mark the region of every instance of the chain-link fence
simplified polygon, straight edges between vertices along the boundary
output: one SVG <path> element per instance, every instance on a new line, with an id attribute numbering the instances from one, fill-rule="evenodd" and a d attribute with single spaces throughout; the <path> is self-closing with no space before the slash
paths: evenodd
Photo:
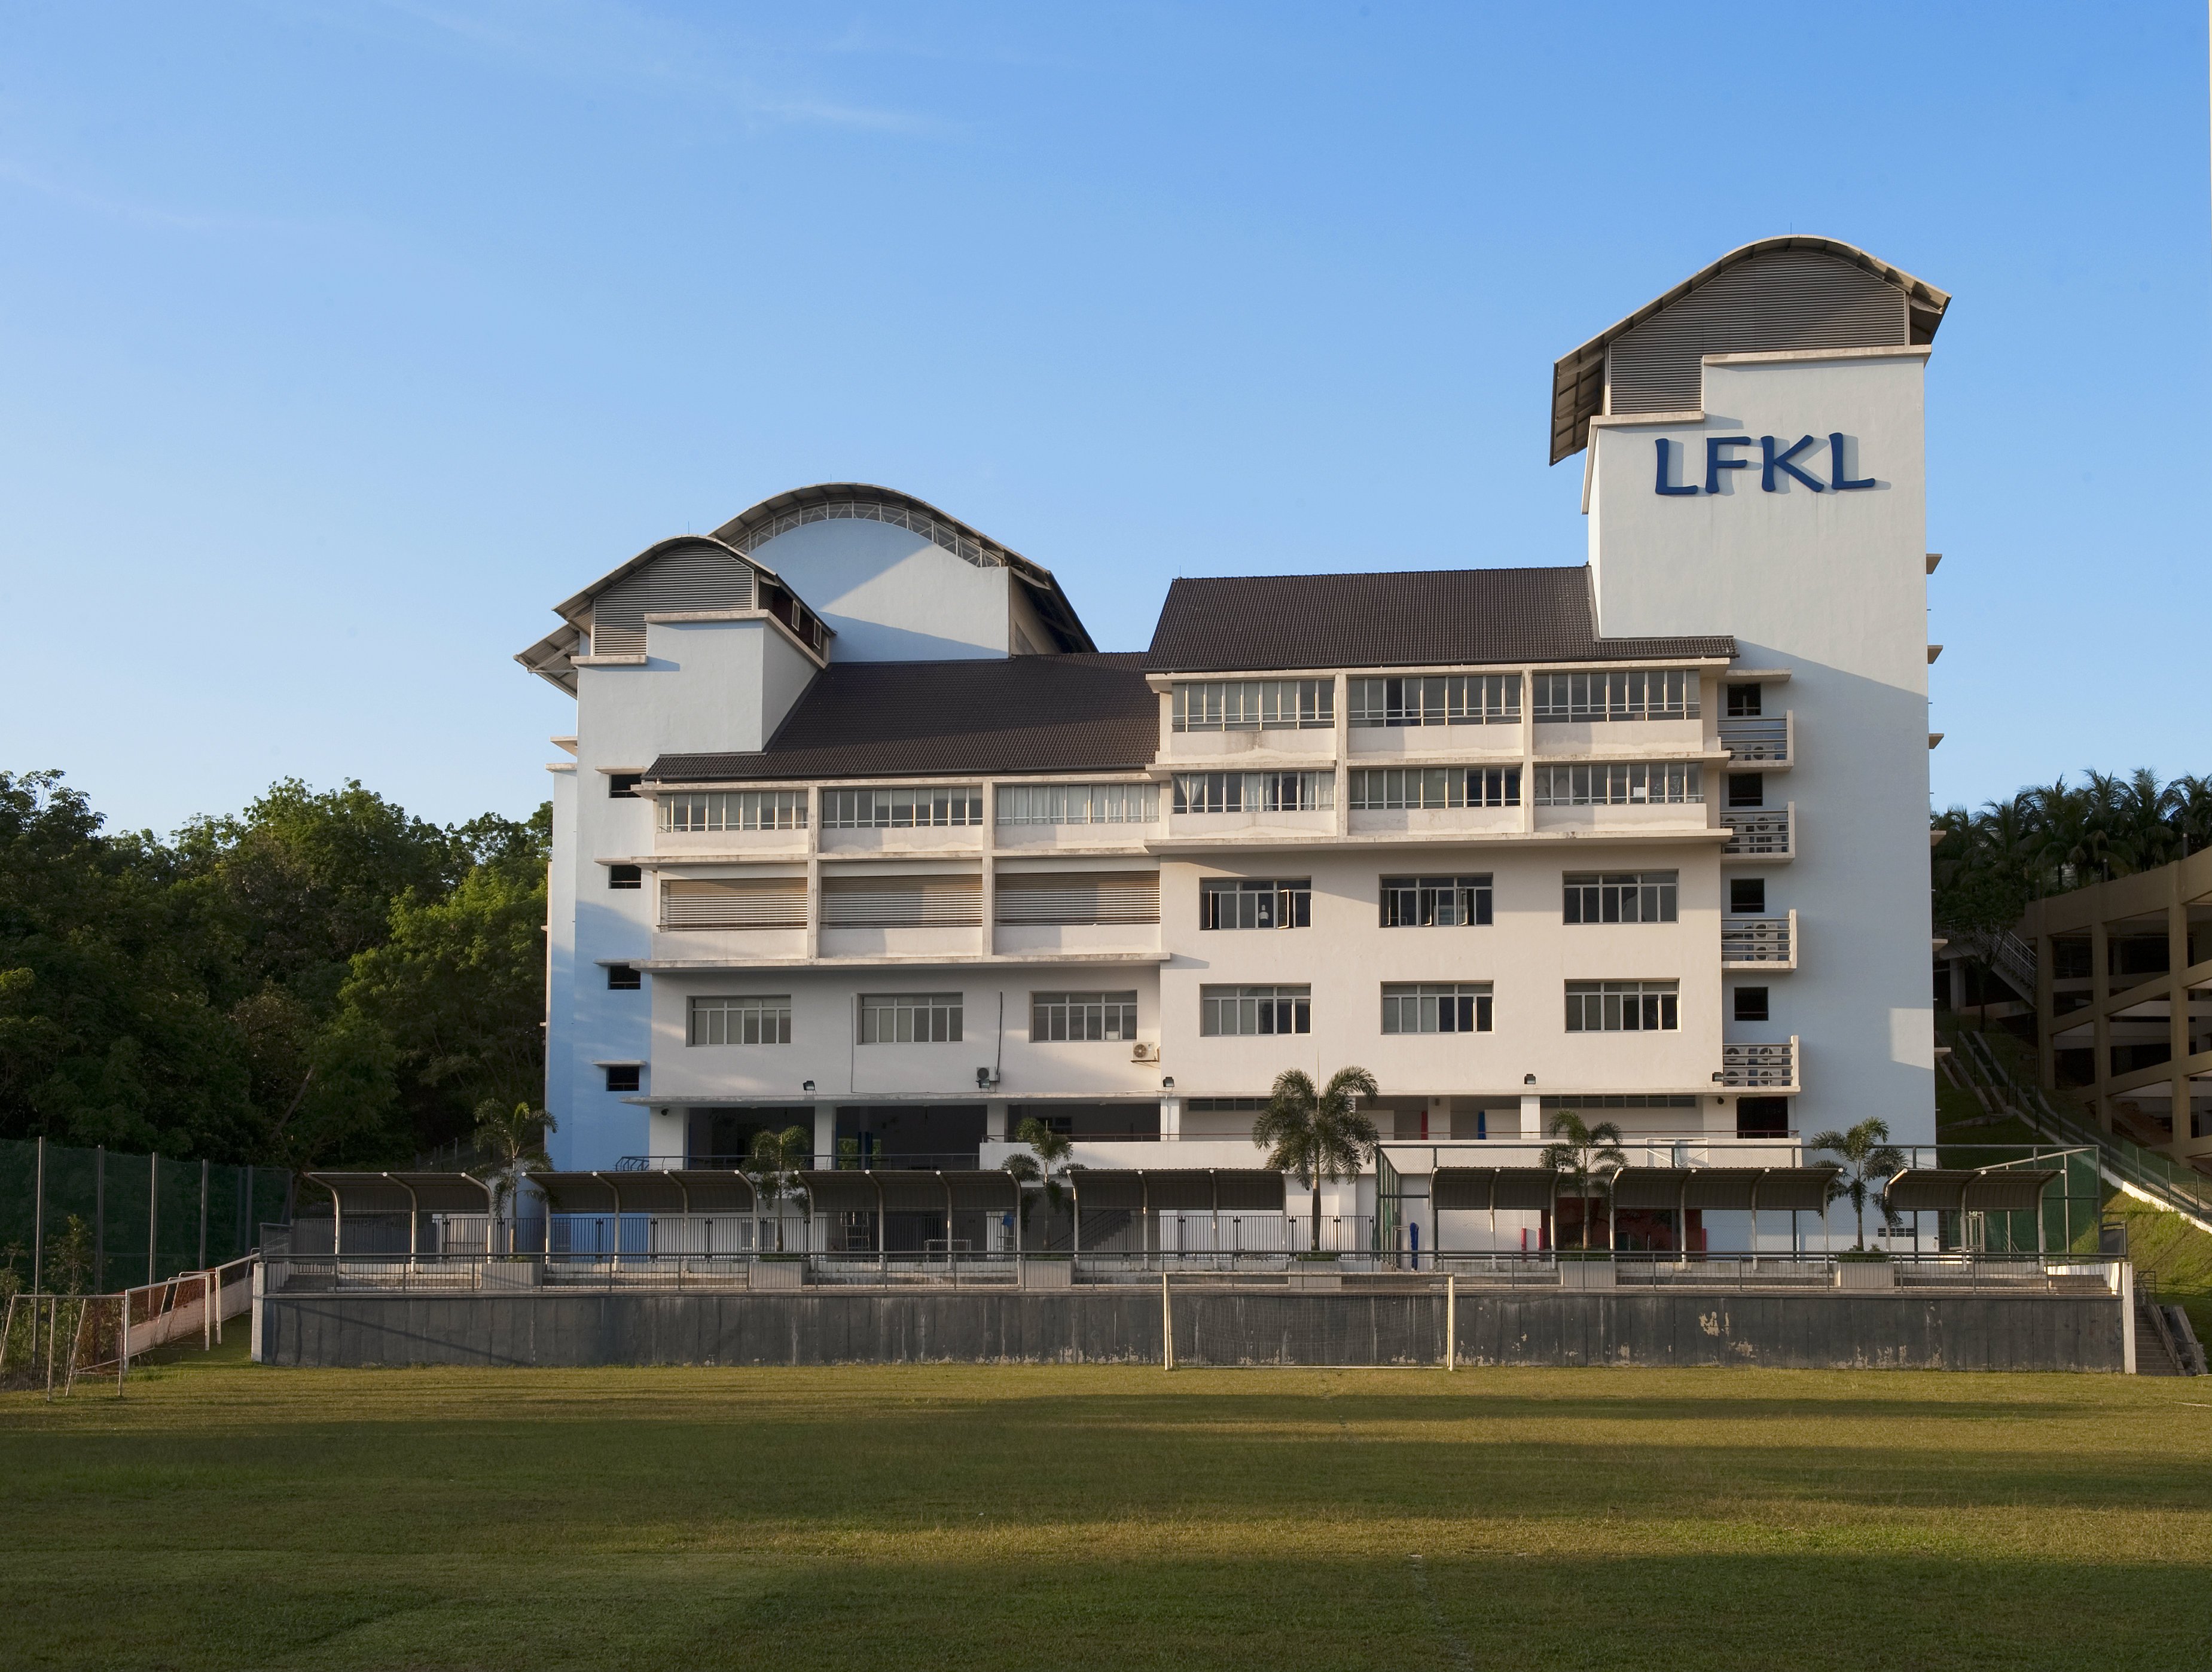
<path id="1" fill-rule="evenodd" d="M 28 1141 L 0 1140 L 0 1290 L 105 1292 L 227 1263 L 254 1248 L 261 1222 L 286 1219 L 289 1176 L 286 1170 Z"/>

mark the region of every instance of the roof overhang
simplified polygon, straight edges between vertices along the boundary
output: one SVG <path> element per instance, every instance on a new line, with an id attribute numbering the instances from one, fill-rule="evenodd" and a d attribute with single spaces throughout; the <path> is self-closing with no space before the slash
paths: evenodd
<path id="1" fill-rule="evenodd" d="M 1583 449 L 1589 420 L 1602 410 L 1607 350 L 1613 342 L 1739 264 L 1777 252 L 1800 251 L 1826 255 L 1861 268 L 1904 291 L 1907 302 L 1909 342 L 1915 345 L 1930 344 L 1950 302 L 1950 295 L 1849 243 L 1820 236 L 1795 234 L 1757 240 L 1729 252 L 1555 362 L 1550 459 L 1555 464 Z"/>

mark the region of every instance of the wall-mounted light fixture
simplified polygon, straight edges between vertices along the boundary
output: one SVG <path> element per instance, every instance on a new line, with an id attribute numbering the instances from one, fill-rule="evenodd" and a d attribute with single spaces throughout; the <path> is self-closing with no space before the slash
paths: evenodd
<path id="1" fill-rule="evenodd" d="M 1524 1074 L 1523 1085 L 1534 1085 L 1537 1083 L 1535 1075 L 1532 1073 Z"/>
<path id="2" fill-rule="evenodd" d="M 812 1079 L 808 1079 L 803 1082 L 803 1093 L 810 1097 L 815 1096 L 816 1084 Z"/>
<path id="3" fill-rule="evenodd" d="M 1161 1081 L 1162 1090 L 1165 1092 L 1172 1093 L 1175 1088 L 1176 1082 L 1172 1076 L 1164 1076 Z"/>

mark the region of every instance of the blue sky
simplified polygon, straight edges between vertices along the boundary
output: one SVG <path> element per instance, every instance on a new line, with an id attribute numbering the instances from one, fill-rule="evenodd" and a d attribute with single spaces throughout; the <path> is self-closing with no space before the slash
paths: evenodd
<path id="1" fill-rule="evenodd" d="M 1581 562 L 1578 466 L 1545 464 L 1550 362 L 1728 247 L 1792 229 L 1846 238 L 1954 294 L 1929 374 L 1933 606 L 1936 800 L 1978 800 L 2087 765 L 2210 771 L 2201 404 L 2210 304 L 2204 13 L 2196 5 L 1951 7 L 869 6 L 418 3 L 9 4 L 0 20 L 0 574 L 13 632 L 0 690 L 0 768 L 61 767 L 120 824 L 159 828 L 240 805 L 276 776 L 362 780 L 440 821 L 534 806 L 568 702 L 508 660 L 554 623 L 547 606 L 661 535 L 707 527 L 782 488 L 828 478 L 886 482 L 939 504 L 1056 570 L 1103 646 L 1139 648 L 1175 575 Z"/>

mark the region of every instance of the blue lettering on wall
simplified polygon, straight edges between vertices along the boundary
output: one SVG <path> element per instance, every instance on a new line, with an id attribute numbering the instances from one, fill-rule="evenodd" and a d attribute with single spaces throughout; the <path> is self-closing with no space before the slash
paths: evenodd
<path id="1" fill-rule="evenodd" d="M 1826 485 L 1791 462 L 1801 453 L 1815 445 L 1815 436 L 1808 433 L 1793 445 L 1778 452 L 1778 438 L 1769 435 L 1760 437 L 1763 457 L 1761 490 L 1770 493 L 1777 492 L 1776 472 L 1780 470 L 1815 493 L 1826 491 Z"/>
<path id="2" fill-rule="evenodd" d="M 1673 472 L 1670 465 L 1670 456 L 1674 444 L 1665 437 L 1656 440 L 1656 492 L 1664 496 L 1695 496 L 1698 491 L 1695 484 L 1674 485 L 1669 481 Z"/>
<path id="3" fill-rule="evenodd" d="M 1747 435 L 1733 436 L 1709 436 L 1706 441 L 1706 475 L 1705 493 L 1717 496 L 1720 491 L 1721 471 L 1749 469 L 1750 460 L 1726 457 L 1723 449 L 1753 446 L 1753 438 Z"/>
<path id="4" fill-rule="evenodd" d="M 1808 433 L 1785 447 L 1779 438 L 1768 435 L 1756 439 L 1760 450 L 1761 489 L 1768 494 L 1785 490 L 1778 481 L 1778 473 L 1784 474 L 1814 493 L 1875 489 L 1879 483 L 1875 477 L 1851 477 L 1845 472 L 1845 433 L 1834 431 L 1828 435 L 1832 479 L 1825 483 L 1797 461 L 1817 446 L 1817 436 Z M 1750 469 L 1752 460 L 1732 456 L 1731 449 L 1753 446 L 1753 438 L 1747 435 L 1713 435 L 1705 437 L 1705 477 L 1702 489 L 1693 483 L 1677 483 L 1676 441 L 1662 437 L 1655 439 L 1656 464 L 1655 492 L 1666 497 L 1720 494 L 1723 471 Z"/>
<path id="5" fill-rule="evenodd" d="M 1831 434 L 1829 438 L 1832 457 L 1832 487 L 1837 490 L 1870 489 L 1877 484 L 1872 477 L 1853 479 L 1846 476 L 1844 455 L 1844 435 L 1838 432 Z"/>

